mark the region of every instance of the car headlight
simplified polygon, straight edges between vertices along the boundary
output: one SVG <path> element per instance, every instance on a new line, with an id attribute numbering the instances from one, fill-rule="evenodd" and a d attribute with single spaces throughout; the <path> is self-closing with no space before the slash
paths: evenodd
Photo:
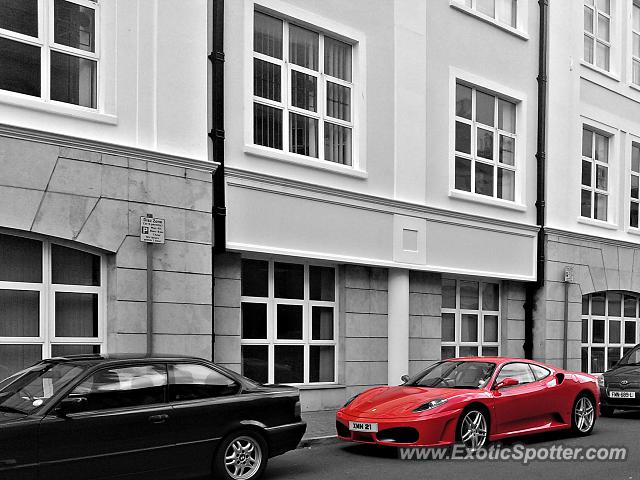
<path id="1" fill-rule="evenodd" d="M 605 382 L 604 377 L 605 376 L 601 375 L 597 377 L 598 386 L 601 387 L 605 387 Z"/>
<path id="2" fill-rule="evenodd" d="M 413 410 L 414 413 L 417 413 L 432 409 L 441 405 L 442 405 L 448 401 L 448 399 L 443 398 L 439 398 L 430 401 L 424 404 Z"/>
<path id="3" fill-rule="evenodd" d="M 356 394 L 346 401 L 346 403 L 341 407 L 344 408 L 351 404 L 360 394 Z"/>

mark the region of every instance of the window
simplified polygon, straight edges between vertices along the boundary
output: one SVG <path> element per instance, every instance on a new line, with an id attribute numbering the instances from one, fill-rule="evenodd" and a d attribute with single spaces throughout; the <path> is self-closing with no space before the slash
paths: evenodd
<path id="1" fill-rule="evenodd" d="M 193 364 L 180 364 L 176 365 L 169 365 L 169 401 L 179 401 L 203 399 L 233 395 L 239 392 L 240 387 L 235 381 L 216 371 L 203 365 Z"/>
<path id="2" fill-rule="evenodd" d="M 639 184 L 640 186 L 640 144 L 634 142 L 632 145 L 632 150 L 630 180 L 630 217 L 629 221 L 631 227 L 638 228 L 639 224 L 638 219 L 639 215 L 640 197 Z"/>
<path id="3" fill-rule="evenodd" d="M 242 374 L 262 383 L 319 383 L 336 381 L 337 316 L 336 303 L 336 270 L 332 267 L 261 260 L 242 259 L 241 300 L 241 340 Z"/>
<path id="4" fill-rule="evenodd" d="M 442 282 L 442 338 L 441 355 L 442 359 L 457 357 L 476 356 L 498 356 L 500 349 L 499 341 L 500 335 L 500 291 L 497 283 L 450 279 L 444 278 Z"/>
<path id="5" fill-rule="evenodd" d="M 610 0 L 584 0 L 584 61 L 606 71 L 610 71 L 610 57 L 611 45 L 610 41 L 611 29 L 611 9 Z"/>
<path id="6" fill-rule="evenodd" d="M 254 15 L 253 88 L 253 144 L 280 150 L 307 157 L 314 158 L 349 166 L 353 166 L 353 93 L 352 46 L 338 39 L 256 11 Z"/>
<path id="7" fill-rule="evenodd" d="M 632 11 L 632 28 L 631 26 L 632 33 L 631 35 L 632 39 L 632 83 L 636 85 L 640 86 L 640 4 L 637 0 L 633 2 Z"/>
<path id="8" fill-rule="evenodd" d="M 97 109 L 97 78 L 99 55 L 97 44 L 98 34 L 97 30 L 99 11 L 97 2 L 88 0 L 0 0 L 0 66 L 0 89 L 31 96 L 39 97 L 46 101 L 55 101 Z"/>
<path id="9" fill-rule="evenodd" d="M 0 378 L 3 378 L 44 358 L 79 353 L 100 353 L 104 340 L 102 303 L 104 299 L 104 288 L 102 260 L 100 256 L 40 240 L 0 234 Z"/>
<path id="10" fill-rule="evenodd" d="M 608 163 L 609 151 L 609 138 L 601 134 L 584 127 L 582 136 L 581 211 L 581 216 L 598 220 L 607 221 L 608 201 L 608 187 L 609 167 Z"/>
<path id="11" fill-rule="evenodd" d="M 455 189 L 510 201 L 515 201 L 516 167 L 516 104 L 498 96 L 458 82 L 456 86 L 455 117 Z"/>
<path id="12" fill-rule="evenodd" d="M 498 375 L 495 382 L 496 384 L 501 382 L 506 378 L 513 378 L 518 380 L 519 384 L 523 384 L 530 383 L 536 380 L 529 365 L 530 364 L 517 362 L 515 363 L 510 363 L 503 366 Z"/>
<path id="13" fill-rule="evenodd" d="M 551 371 L 544 367 L 543 367 L 533 364 L 528 364 L 531 369 L 535 377 L 536 381 L 538 381 L 543 379 L 550 375 Z"/>
<path id="14" fill-rule="evenodd" d="M 517 28 L 517 0 L 463 0 L 463 4 L 467 7 L 472 9 L 499 22 L 514 28 Z"/>
<path id="15" fill-rule="evenodd" d="M 638 342 L 638 297 L 621 292 L 608 291 L 583 296 L 582 305 L 582 333 L 581 337 L 582 347 L 581 351 L 582 371 L 590 373 L 602 373 L 610 368 L 629 350 Z"/>
<path id="16" fill-rule="evenodd" d="M 164 392 L 167 381 L 166 367 L 159 363 L 158 365 L 144 365 L 108 368 L 97 371 L 85 380 L 70 393 L 70 397 L 83 397 L 88 400 L 82 410 L 87 411 L 132 407 L 160 403 L 164 402 Z"/>

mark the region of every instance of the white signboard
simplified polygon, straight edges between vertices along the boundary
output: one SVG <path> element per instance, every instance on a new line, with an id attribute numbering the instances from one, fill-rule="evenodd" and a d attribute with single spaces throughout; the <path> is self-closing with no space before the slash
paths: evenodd
<path id="1" fill-rule="evenodd" d="M 140 218 L 140 241 L 148 243 L 152 243 L 165 244 L 165 219 L 144 216 Z"/>

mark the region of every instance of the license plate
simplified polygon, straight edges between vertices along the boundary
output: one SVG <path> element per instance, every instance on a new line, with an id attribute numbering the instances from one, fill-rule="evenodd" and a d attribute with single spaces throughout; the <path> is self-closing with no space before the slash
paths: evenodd
<path id="1" fill-rule="evenodd" d="M 636 397 L 635 392 L 633 391 L 610 391 L 608 395 L 610 398 L 631 399 L 635 399 Z"/>
<path id="2" fill-rule="evenodd" d="M 376 423 L 357 422 L 349 421 L 349 428 L 351 431 L 368 432 L 378 432 L 378 424 Z"/>

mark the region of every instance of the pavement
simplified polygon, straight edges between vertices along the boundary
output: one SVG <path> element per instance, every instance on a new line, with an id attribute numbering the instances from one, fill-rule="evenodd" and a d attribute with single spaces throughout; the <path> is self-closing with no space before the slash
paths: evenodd
<path id="1" fill-rule="evenodd" d="M 337 440 L 335 426 L 335 418 L 336 410 L 325 410 L 319 411 L 303 412 L 301 415 L 303 420 L 307 422 L 307 429 L 298 448 L 303 448 L 318 444 L 331 443 Z"/>

